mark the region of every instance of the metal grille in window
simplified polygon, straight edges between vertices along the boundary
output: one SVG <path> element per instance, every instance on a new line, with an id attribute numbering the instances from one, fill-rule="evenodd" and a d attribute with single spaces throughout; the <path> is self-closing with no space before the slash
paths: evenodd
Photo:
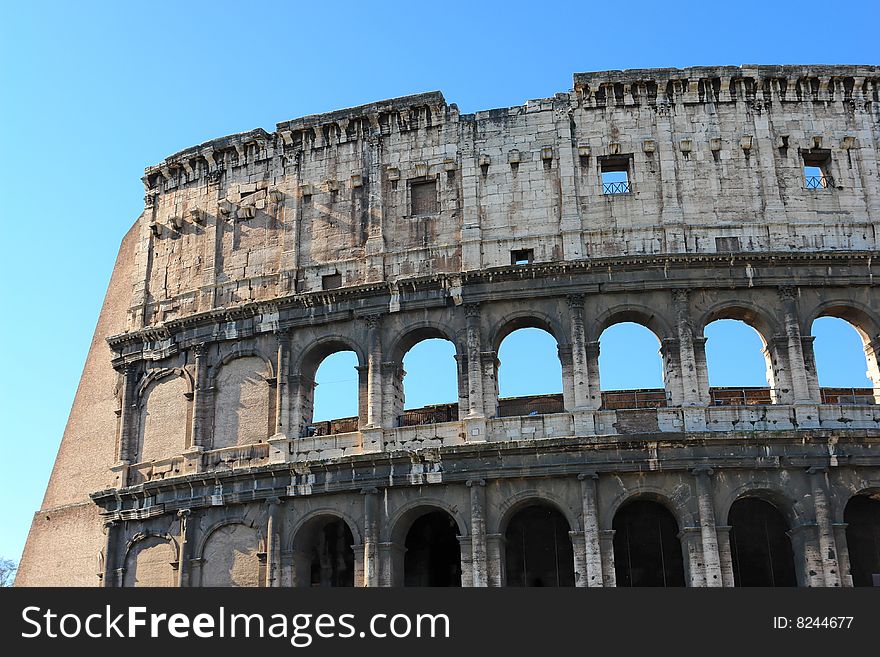
<path id="1" fill-rule="evenodd" d="M 603 194 L 619 194 L 628 193 L 630 190 L 628 181 L 617 182 L 603 183 Z"/>
<path id="2" fill-rule="evenodd" d="M 806 189 L 823 189 L 828 188 L 829 184 L 827 177 L 823 175 L 816 175 L 812 176 L 806 176 L 805 179 Z"/>
<path id="3" fill-rule="evenodd" d="M 436 181 L 430 181 L 420 182 L 411 184 L 411 215 L 423 215 L 434 214 L 438 212 L 437 203 Z"/>

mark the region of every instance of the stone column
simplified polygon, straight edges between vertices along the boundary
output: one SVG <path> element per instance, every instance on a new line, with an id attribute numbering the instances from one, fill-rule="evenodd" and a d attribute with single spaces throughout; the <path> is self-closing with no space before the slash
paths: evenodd
<path id="1" fill-rule="evenodd" d="M 178 567 L 178 587 L 190 587 L 191 560 L 192 542 L 192 524 L 190 521 L 191 509 L 179 509 L 177 513 L 179 524 L 179 531 L 178 538 L 179 542 Z"/>
<path id="2" fill-rule="evenodd" d="M 600 539 L 597 497 L 597 490 L 598 474 L 592 471 L 577 475 L 581 485 L 583 517 L 584 557 L 586 580 L 583 586 L 598 587 L 603 586 L 603 574 L 602 551 L 600 545 Z"/>
<path id="3" fill-rule="evenodd" d="M 665 393 L 669 404 L 673 406 L 684 406 L 683 400 L 682 369 L 680 362 L 680 341 L 676 338 L 662 338 L 659 352 L 662 363 L 663 371 L 662 375 Z"/>
<path id="4" fill-rule="evenodd" d="M 382 412 L 382 368 L 381 315 L 371 315 L 365 318 L 368 326 L 368 373 L 367 396 L 367 428 L 381 428 Z"/>
<path id="5" fill-rule="evenodd" d="M 369 488 L 361 491 L 364 497 L 364 541 L 363 545 L 364 551 L 363 565 L 364 571 L 364 587 L 379 587 L 378 556 L 378 490 L 374 488 Z"/>
<path id="6" fill-rule="evenodd" d="M 807 336 L 801 335 L 802 350 L 809 393 L 810 398 L 818 403 L 822 403 L 821 390 L 818 379 L 818 374 L 815 361 L 814 344 L 815 337 L 811 335 Z"/>
<path id="7" fill-rule="evenodd" d="M 701 534 L 701 528 L 697 527 L 685 527 L 680 532 L 678 536 L 683 551 L 686 580 L 689 587 L 706 587 L 706 582 L 703 564 Z"/>
<path id="8" fill-rule="evenodd" d="M 701 405 L 708 396 L 708 390 L 704 391 L 700 390 L 694 347 L 694 337 L 690 319 L 689 290 L 685 289 L 677 289 L 672 291 L 673 305 L 676 317 L 676 328 L 679 351 L 679 359 L 680 377 L 682 392 L 681 405 L 686 406 Z"/>
<path id="9" fill-rule="evenodd" d="M 289 387 L 290 367 L 290 340 L 289 331 L 285 329 L 276 333 L 277 348 L 276 377 L 277 375 L 276 398 L 275 438 L 291 437 L 290 415 L 290 391 Z"/>
<path id="10" fill-rule="evenodd" d="M 279 512 L 280 508 L 280 499 L 273 498 L 266 501 L 268 514 L 266 534 L 266 587 L 280 587 L 280 563 L 281 521 Z"/>
<path id="11" fill-rule="evenodd" d="M 472 586 L 477 587 L 488 587 L 488 572 L 485 517 L 485 501 L 486 495 L 484 479 L 467 480 L 466 484 L 470 489 L 471 513 L 471 540 Z"/>
<path id="12" fill-rule="evenodd" d="M 693 337 L 693 347 L 696 370 L 697 384 L 698 390 L 700 394 L 700 401 L 701 405 L 710 405 L 711 401 L 711 394 L 708 376 L 708 368 L 705 349 L 707 340 L 704 336 Z"/>
<path id="13" fill-rule="evenodd" d="M 584 324 L 584 295 L 570 295 L 566 298 L 568 302 L 571 339 L 571 375 L 573 391 L 573 405 L 575 409 L 596 409 L 598 405 L 591 404 L 591 389 L 589 377 L 589 369 L 586 338 Z"/>
<path id="14" fill-rule="evenodd" d="M 354 553 L 354 587 L 365 587 L 364 568 L 364 544 L 355 544 L 350 547 Z"/>
<path id="15" fill-rule="evenodd" d="M 473 540 L 471 536 L 458 536 L 457 539 L 459 544 L 460 554 L 460 574 L 462 587 L 470 587 L 475 586 L 474 582 L 473 561 Z"/>
<path id="16" fill-rule="evenodd" d="M 117 586 L 116 579 L 116 565 L 115 550 L 119 525 L 118 521 L 111 520 L 104 523 L 104 559 L 102 581 L 102 587 L 109 588 Z"/>
<path id="17" fill-rule="evenodd" d="M 872 381 L 874 400 L 875 404 L 880 405 L 880 336 L 876 336 L 865 345 L 865 352 L 867 363 L 867 376 Z"/>
<path id="18" fill-rule="evenodd" d="M 722 581 L 724 587 L 735 587 L 735 582 L 730 541 L 730 526 L 716 526 L 716 530 L 718 537 L 719 552 Z"/>
<path id="19" fill-rule="evenodd" d="M 207 359 L 208 345 L 204 342 L 193 346 L 195 366 L 195 376 L 191 433 L 191 441 L 187 448 L 204 449 L 209 440 L 206 433 L 209 429 L 209 420 L 207 410 L 207 398 L 209 391 Z"/>
<path id="20" fill-rule="evenodd" d="M 791 540 L 793 552 L 795 556 L 795 566 L 799 585 L 805 587 L 821 587 L 824 583 L 823 568 L 817 538 L 818 531 L 816 525 L 812 523 L 806 523 L 794 527 L 787 533 Z"/>
<path id="21" fill-rule="evenodd" d="M 723 583 L 715 518 L 714 503 L 710 478 L 713 472 L 709 466 L 700 466 L 692 470 L 696 480 L 702 549 L 706 587 L 722 587 Z"/>
<path id="22" fill-rule="evenodd" d="M 467 335 L 468 390 L 469 409 L 467 414 L 471 417 L 483 417 L 483 386 L 481 366 L 482 361 L 481 354 L 480 317 L 480 308 L 478 303 L 465 304 Z"/>
<path id="23" fill-rule="evenodd" d="M 572 544 L 573 552 L 573 564 L 575 583 L 576 587 L 588 587 L 588 579 L 585 556 L 585 540 L 583 532 L 574 530 L 569 532 L 569 536 Z"/>
<path id="24" fill-rule="evenodd" d="M 381 424 L 385 427 L 399 427 L 398 421 L 404 410 L 404 393 L 403 389 L 405 373 L 401 362 L 385 361 L 382 365 L 383 401 L 384 406 Z"/>
<path id="25" fill-rule="evenodd" d="M 497 416 L 498 406 L 498 374 L 500 363 L 496 351 L 481 351 L 481 366 L 483 375 L 482 379 L 483 413 L 485 417 L 493 417 Z"/>
<path id="26" fill-rule="evenodd" d="M 793 402 L 793 391 L 788 363 L 787 342 L 787 337 L 776 334 L 767 340 L 767 344 L 762 351 L 765 360 L 768 384 L 771 389 L 771 403 L 776 404 L 784 404 Z"/>
<path id="27" fill-rule="evenodd" d="M 557 344 L 557 352 L 561 367 L 563 395 L 563 407 L 565 411 L 570 412 L 575 410 L 573 371 L 573 357 L 571 345 Z"/>
<path id="28" fill-rule="evenodd" d="M 847 523 L 833 523 L 833 528 L 840 570 L 841 587 L 853 587 L 853 585 L 846 533 Z"/>
<path id="29" fill-rule="evenodd" d="M 797 290 L 792 286 L 781 286 L 778 291 L 779 297 L 783 307 L 785 328 L 787 343 L 787 351 L 789 370 L 789 376 L 791 381 L 793 400 L 795 404 L 803 404 L 818 403 L 818 399 L 811 399 L 802 347 L 802 343 L 798 318 L 796 294 Z"/>
<path id="30" fill-rule="evenodd" d="M 602 562 L 603 584 L 606 587 L 616 587 L 616 571 L 613 541 L 615 530 L 601 530 L 599 533 L 599 539 Z"/>
<path id="31" fill-rule="evenodd" d="M 288 376 L 289 394 L 292 398 L 292 409 L 287 437 L 291 439 L 300 438 L 303 434 L 303 428 L 307 422 L 311 422 L 312 418 L 308 411 L 311 407 L 315 385 L 314 380 L 298 374 Z"/>
<path id="32" fill-rule="evenodd" d="M 505 546 L 506 542 L 505 537 L 501 534 L 487 534 L 486 538 L 487 544 L 487 558 L 488 584 L 492 587 L 500 587 L 504 586 L 505 580 Z"/>
<path id="33" fill-rule="evenodd" d="M 598 340 L 585 343 L 586 365 L 590 401 L 589 402 L 590 408 L 595 409 L 601 408 L 602 404 L 600 374 L 599 365 L 600 343 Z"/>
<path id="34" fill-rule="evenodd" d="M 827 469 L 823 467 L 810 467 L 807 471 L 810 477 L 818 534 L 822 572 L 824 576 L 824 586 L 829 587 L 837 587 L 841 586 L 834 531 L 831 521 L 831 513 L 828 500 L 826 479 Z"/>

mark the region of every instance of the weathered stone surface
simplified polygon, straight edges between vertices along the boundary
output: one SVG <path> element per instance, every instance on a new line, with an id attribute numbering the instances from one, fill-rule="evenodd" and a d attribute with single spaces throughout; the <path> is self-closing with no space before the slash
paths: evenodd
<path id="1" fill-rule="evenodd" d="M 672 515 L 683 572 L 669 575 L 693 586 L 731 586 L 743 577 L 727 518 L 736 501 L 754 496 L 772 503 L 788 528 L 793 582 L 811 586 L 852 585 L 845 521 L 848 500 L 878 492 L 880 310 L 873 277 L 880 198 L 878 159 L 880 68 L 788 66 L 576 73 L 572 91 L 516 107 L 462 115 L 435 92 L 304 118 L 202 144 L 146 169 L 146 209 L 124 240 L 44 504 L 35 520 L 16 583 L 120 585 L 399 585 L 416 582 L 504 586 L 509 530 L 518 514 L 541 504 L 574 554 L 561 581 L 609 586 L 632 576 L 615 565 L 616 520 L 633 500 L 657 502 Z M 604 329 L 622 320 L 642 323 L 660 339 L 665 389 L 616 394 L 600 388 L 597 342 Z M 563 395 L 498 400 L 498 350 L 505 336 L 522 327 L 544 328 L 558 340 Z M 769 386 L 758 391 L 709 388 L 703 328 L 723 317 L 744 320 L 764 338 Z M 847 394 L 819 387 L 809 331 L 813 320 L 828 314 L 848 320 L 862 333 L 872 388 Z M 455 345 L 459 404 L 405 412 L 402 358 L 419 341 L 439 336 Z M 342 349 L 355 351 L 359 366 L 359 416 L 330 423 L 312 423 L 314 374 L 323 357 Z M 419 531 L 457 546 L 461 554 L 435 568 L 420 562 Z M 602 172 L 626 173 L 626 184 L 603 185 Z M 541 569 L 509 581 L 546 581 Z M 817 166 L 821 176 L 806 179 L 803 166 Z"/>

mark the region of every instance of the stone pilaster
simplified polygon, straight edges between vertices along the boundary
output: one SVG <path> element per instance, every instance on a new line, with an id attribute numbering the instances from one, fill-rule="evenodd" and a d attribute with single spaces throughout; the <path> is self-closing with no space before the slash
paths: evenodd
<path id="1" fill-rule="evenodd" d="M 126 363 L 122 370 L 122 380 L 119 429 L 117 451 L 117 460 L 122 463 L 131 463 L 134 455 L 137 430 L 137 413 L 138 409 L 135 392 L 136 384 L 136 370 L 134 364 Z"/>
<path id="2" fill-rule="evenodd" d="M 116 561 L 116 548 L 117 536 L 119 529 L 119 522 L 110 520 L 104 523 L 103 529 L 104 535 L 104 543 L 103 552 L 104 556 L 103 571 L 101 581 L 102 587 L 109 588 L 117 586 L 116 577 L 117 566 Z"/>
<path id="3" fill-rule="evenodd" d="M 841 586 L 846 587 L 853 587 L 853 582 L 851 572 L 851 568 L 846 533 L 847 523 L 836 523 L 832 524 L 840 569 L 840 574 Z"/>
<path id="4" fill-rule="evenodd" d="M 208 400 L 209 390 L 207 358 L 208 346 L 205 342 L 193 346 L 195 370 L 195 377 L 192 407 L 192 416 L 191 437 L 190 444 L 186 447 L 198 450 L 203 449 L 209 441 L 207 433 L 210 429 L 210 419 L 208 415 Z"/>
<path id="5" fill-rule="evenodd" d="M 785 330 L 787 341 L 787 357 L 789 369 L 789 377 L 791 381 L 793 400 L 795 404 L 805 404 L 818 403 L 819 399 L 811 399 L 803 352 L 797 308 L 797 289 L 792 286 L 781 286 L 778 291 L 783 310 Z"/>
<path id="6" fill-rule="evenodd" d="M 472 554 L 471 558 L 472 586 L 477 587 L 485 587 L 489 585 L 486 536 L 485 510 L 486 498 L 485 481 L 480 479 L 466 481 L 470 490 L 471 512 L 471 544 Z"/>
<path id="7" fill-rule="evenodd" d="M 375 487 L 362 490 L 364 501 L 364 541 L 363 545 L 364 553 L 363 561 L 364 587 L 379 587 L 378 522 L 379 507 L 378 502 L 378 491 Z"/>
<path id="8" fill-rule="evenodd" d="M 584 544 L 584 557 L 586 581 L 583 585 L 593 587 L 603 587 L 603 564 L 600 540 L 597 494 L 598 475 L 594 472 L 587 472 L 577 475 L 581 486 Z"/>
<path id="9" fill-rule="evenodd" d="M 468 391 L 469 408 L 467 413 L 471 417 L 484 417 L 483 406 L 483 380 L 481 368 L 481 350 L 480 309 L 479 304 L 466 304 L 465 308 L 467 332 Z"/>
<path id="10" fill-rule="evenodd" d="M 827 486 L 826 481 L 827 469 L 820 467 L 812 467 L 807 470 L 810 478 L 818 535 L 822 571 L 825 587 L 837 587 L 841 586 L 840 574 L 834 530 L 831 521 L 831 513 L 827 493 Z"/>
<path id="11" fill-rule="evenodd" d="M 367 428 L 381 428 L 382 414 L 382 355 L 381 332 L 381 315 L 371 315 L 365 318 L 368 328 L 368 350 L 367 415 Z"/>
<path id="12" fill-rule="evenodd" d="M 672 297 L 676 320 L 676 334 L 678 339 L 680 379 L 682 392 L 681 405 L 686 406 L 702 405 L 708 397 L 708 390 L 704 391 L 700 389 L 697 365 L 694 349 L 694 336 L 690 316 L 689 289 L 677 289 L 672 291 Z"/>
<path id="13" fill-rule="evenodd" d="M 730 532 L 732 528 L 729 526 L 716 526 L 716 531 L 718 538 L 718 543 L 721 571 L 722 581 L 724 587 L 735 587 L 735 583 L 730 538 Z"/>
<path id="14" fill-rule="evenodd" d="M 192 527 L 194 523 L 190 522 L 191 513 L 191 509 L 181 509 L 177 511 L 179 527 L 178 538 L 179 545 L 178 564 L 178 574 L 177 587 L 190 587 L 192 542 Z"/>
<path id="15" fill-rule="evenodd" d="M 716 526 L 712 485 L 710 480 L 713 470 L 707 466 L 694 467 L 693 473 L 696 480 L 701 538 L 706 587 L 722 587 L 723 583 Z"/>
<path id="16" fill-rule="evenodd" d="M 503 587 L 506 579 L 504 568 L 505 562 L 505 552 L 506 538 L 501 534 L 487 534 L 486 538 L 487 544 L 488 576 L 488 582 L 490 587 Z"/>
<path id="17" fill-rule="evenodd" d="M 571 375 L 573 391 L 573 405 L 575 409 L 586 409 L 595 410 L 598 406 L 598 395 L 591 396 L 592 392 L 589 377 L 589 365 L 587 351 L 587 344 L 584 323 L 584 295 L 569 295 L 567 299 L 569 311 L 569 319 L 571 335 Z"/>
<path id="18" fill-rule="evenodd" d="M 280 570 L 280 546 L 282 533 L 280 507 L 281 501 L 277 498 L 273 498 L 266 501 L 267 507 L 266 548 L 266 587 L 280 587 L 281 583 Z"/>
<path id="19" fill-rule="evenodd" d="M 275 438 L 291 437 L 291 427 L 290 423 L 291 417 L 290 409 L 291 405 L 289 380 L 290 372 L 290 336 L 288 330 L 279 330 L 276 334 L 277 351 L 276 358 L 277 375 L 276 396 Z"/>
<path id="20" fill-rule="evenodd" d="M 602 563 L 603 585 L 606 587 L 616 587 L 616 571 L 613 540 L 614 538 L 615 530 L 601 530 L 599 533 L 599 540 Z"/>

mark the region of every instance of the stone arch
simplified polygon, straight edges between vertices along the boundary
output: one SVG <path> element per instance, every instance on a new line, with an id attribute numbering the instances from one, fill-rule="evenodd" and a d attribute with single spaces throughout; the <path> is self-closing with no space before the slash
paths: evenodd
<path id="1" fill-rule="evenodd" d="M 324 516 L 332 516 L 345 522 L 352 534 L 354 540 L 356 544 L 361 544 L 363 540 L 360 528 L 357 522 L 352 516 L 332 507 L 323 507 L 314 509 L 299 517 L 291 529 L 286 533 L 285 544 L 285 549 L 289 551 L 295 549 L 295 543 L 297 535 L 303 527 L 316 518 Z"/>
<path id="2" fill-rule="evenodd" d="M 189 403 L 192 398 L 193 382 L 187 371 L 182 368 L 165 368 L 150 372 L 139 384 L 136 389 L 139 411 L 135 462 L 141 462 L 164 459 L 181 453 L 185 449 L 189 425 Z"/>
<path id="3" fill-rule="evenodd" d="M 256 358 L 263 362 L 265 366 L 267 374 L 267 379 L 276 379 L 275 367 L 274 362 L 259 350 L 255 348 L 247 347 L 237 347 L 224 356 L 213 366 L 210 378 L 210 383 L 211 387 L 216 387 L 218 378 L 224 366 L 237 359 L 244 358 Z"/>
<path id="4" fill-rule="evenodd" d="M 388 522 L 387 529 L 391 547 L 388 579 L 393 586 L 422 586 L 426 585 L 461 586 L 461 548 L 458 540 L 468 535 L 468 526 L 456 507 L 436 498 L 414 499 L 398 508 Z M 429 529 L 436 523 L 430 522 L 443 516 L 453 521 L 456 530 L 455 539 L 447 533 L 435 538 L 434 555 L 429 554 L 432 550 L 418 531 L 414 538 L 420 539 L 417 545 L 408 545 L 412 532 L 421 529 Z M 447 572 L 443 582 L 432 582 L 436 556 L 448 568 L 457 568 L 457 576 Z M 427 527 L 421 526 L 427 522 Z"/>
<path id="5" fill-rule="evenodd" d="M 849 572 L 853 586 L 877 586 L 880 581 L 880 485 L 864 488 L 851 495 L 844 505 L 841 513 L 845 526 L 845 532 Z"/>
<path id="6" fill-rule="evenodd" d="M 301 517 L 298 521 L 288 537 L 292 571 L 292 585 L 296 587 L 318 586 L 355 586 L 355 563 L 354 546 L 362 544 L 360 532 L 352 519 L 335 509 L 316 509 Z M 332 540 L 324 540 L 328 528 L 334 530 Z"/>
<path id="7" fill-rule="evenodd" d="M 455 331 L 445 325 L 433 321 L 425 320 L 408 325 L 398 336 L 389 347 L 387 353 L 390 360 L 396 363 L 400 363 L 408 351 L 421 342 L 428 339 L 442 339 L 451 342 L 455 348 L 457 355 L 464 353 L 464 346 L 459 341 Z"/>
<path id="8" fill-rule="evenodd" d="M 727 510 L 726 525 L 730 527 L 728 538 L 729 551 L 735 585 L 740 586 L 760 586 L 793 587 L 797 585 L 796 561 L 791 535 L 793 527 L 790 514 L 787 518 L 784 505 L 786 497 L 775 490 L 763 490 L 752 489 L 737 497 Z"/>
<path id="9" fill-rule="evenodd" d="M 518 492 L 506 498 L 497 508 L 497 514 L 488 533 L 504 534 L 512 517 L 521 510 L 533 504 L 541 504 L 553 507 L 563 515 L 567 521 L 571 531 L 581 531 L 580 514 L 574 510 L 557 494 L 546 491 L 539 491 L 535 489 L 527 489 Z"/>
<path id="10" fill-rule="evenodd" d="M 358 376 L 358 415 L 360 424 L 366 422 L 366 411 L 367 361 L 365 352 L 357 341 L 343 334 L 330 334 L 312 340 L 303 347 L 295 358 L 294 372 L 298 375 L 298 393 L 294 411 L 294 422 L 297 433 L 312 422 L 314 417 L 314 397 L 316 385 L 315 377 L 318 369 L 325 359 L 338 352 L 353 352 L 357 360 Z"/>
<path id="11" fill-rule="evenodd" d="M 196 551 L 197 558 L 201 560 L 200 577 L 202 586 L 256 587 L 265 585 L 265 542 L 260 530 L 252 524 L 239 520 L 231 520 L 227 519 L 214 524 L 206 532 Z"/>
<path id="12" fill-rule="evenodd" d="M 668 495 L 668 491 L 658 487 L 640 485 L 636 488 L 624 490 L 611 500 L 606 512 L 600 514 L 603 531 L 612 529 L 613 518 L 624 505 L 632 501 L 644 500 L 658 503 L 672 513 L 680 529 L 687 527 L 694 527 L 699 526 L 695 513 L 688 507 L 687 502 L 691 497 L 679 503 L 674 503 Z M 692 494 L 695 489 L 691 488 Z"/>
<path id="13" fill-rule="evenodd" d="M 811 308 L 805 316 L 806 325 L 801 327 L 803 335 L 809 335 L 813 322 L 822 317 L 834 317 L 846 321 L 856 329 L 866 344 L 880 335 L 880 319 L 875 311 L 868 306 L 852 299 L 831 299 L 820 303 Z"/>
<path id="14" fill-rule="evenodd" d="M 125 569 L 123 580 L 123 587 L 174 587 L 176 583 L 179 560 L 179 545 L 171 534 L 161 534 L 150 532 L 138 532 L 126 542 L 124 559 Z"/>
<path id="15" fill-rule="evenodd" d="M 559 346 L 570 343 L 568 332 L 560 318 L 543 311 L 532 308 L 529 308 L 505 314 L 501 317 L 493 319 L 493 329 L 490 335 L 489 344 L 492 350 L 497 352 L 505 338 L 515 331 L 524 328 L 536 328 L 548 332 L 555 340 Z"/>
<path id="16" fill-rule="evenodd" d="M 799 507 L 799 503 L 785 492 L 784 489 L 766 480 L 752 480 L 728 491 L 726 495 L 716 498 L 716 506 L 719 520 L 727 521 L 732 505 L 738 500 L 750 497 L 757 498 L 774 506 L 782 515 L 790 528 L 798 526 L 807 520 L 805 512 Z"/>
<path id="17" fill-rule="evenodd" d="M 274 406 L 274 371 L 267 359 L 254 350 L 237 350 L 220 361 L 215 369 L 213 379 L 214 401 L 213 444 L 214 449 L 254 443 L 265 441 L 273 432 Z"/>
<path id="18" fill-rule="evenodd" d="M 671 323 L 659 312 L 647 306 L 629 303 L 615 305 L 608 308 L 595 317 L 594 321 L 587 323 L 587 340 L 592 341 L 598 341 L 605 330 L 614 325 L 625 322 L 630 322 L 644 326 L 652 332 L 657 338 L 659 343 L 668 338 L 676 337 L 671 327 Z"/>
<path id="19" fill-rule="evenodd" d="M 696 565 L 690 559 L 685 546 L 687 541 L 682 539 L 682 532 L 689 527 L 682 524 L 663 496 L 636 493 L 627 497 L 616 509 L 611 519 L 616 586 L 641 586 L 682 587 L 687 585 L 686 573 Z"/>
<path id="20" fill-rule="evenodd" d="M 731 319 L 741 321 L 753 328 L 759 335 L 766 346 L 774 336 L 785 333 L 778 321 L 762 308 L 753 302 L 741 300 L 724 300 L 713 305 L 698 317 L 694 330 L 694 335 L 702 336 L 707 325 L 715 321 L 723 319 Z"/>
<path id="21" fill-rule="evenodd" d="M 465 517 L 461 513 L 456 506 L 450 504 L 444 500 L 437 498 L 420 497 L 412 500 L 398 507 L 389 519 L 382 532 L 384 541 L 402 544 L 411 523 L 426 510 L 431 511 L 432 507 L 446 512 L 454 519 L 457 525 L 459 536 L 465 537 L 469 536 L 469 525 Z"/>

